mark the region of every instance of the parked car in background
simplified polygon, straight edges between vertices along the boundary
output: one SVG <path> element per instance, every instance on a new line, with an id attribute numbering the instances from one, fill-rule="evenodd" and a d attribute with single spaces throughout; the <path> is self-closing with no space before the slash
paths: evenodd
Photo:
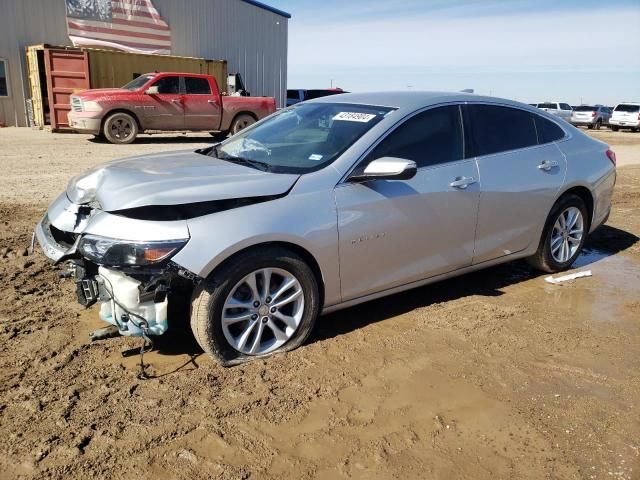
<path id="1" fill-rule="evenodd" d="M 569 268 L 580 253 L 588 235 L 608 219 L 616 175 L 614 154 L 607 145 L 590 137 L 555 116 L 517 102 L 471 94 L 432 92 L 388 92 L 320 98 L 284 109 L 221 143 L 203 149 L 141 156 L 99 166 L 71 180 L 37 226 L 36 235 L 46 255 L 55 262 L 69 262 L 75 273 L 78 300 L 85 305 L 100 302 L 100 316 L 125 335 L 161 335 L 169 324 L 190 317 L 191 330 L 202 348 L 226 366 L 294 348 L 304 343 L 319 315 L 422 285 L 523 257 L 538 269 L 551 273 Z"/>
<path id="2" fill-rule="evenodd" d="M 209 75 L 185 73 L 148 73 L 140 76 L 121 88 L 94 89 L 82 91 L 71 96 L 71 110 L 68 115 L 70 127 L 79 132 L 102 136 L 111 143 L 126 144 L 134 141 L 138 133 L 146 131 L 208 131 L 234 134 L 270 114 L 276 111 L 275 99 L 270 97 L 222 96 L 214 76 Z"/>
<path id="3" fill-rule="evenodd" d="M 611 116 L 611 110 L 609 107 L 598 105 L 593 106 L 587 105 L 582 105 L 574 107 L 570 121 L 574 126 L 585 126 L 591 129 L 600 129 L 602 125 L 607 125 Z"/>
<path id="4" fill-rule="evenodd" d="M 350 93 L 345 91 L 340 88 L 333 88 L 329 89 L 287 89 L 287 106 L 290 106 L 300 102 L 317 98 L 345 93 Z"/>
<path id="5" fill-rule="evenodd" d="M 629 128 L 636 133 L 640 128 L 640 103 L 636 102 L 625 102 L 617 105 L 614 109 L 609 122 L 610 127 L 613 131 L 617 131 L 622 128 Z"/>
<path id="6" fill-rule="evenodd" d="M 549 113 L 557 116 L 567 121 L 570 121 L 572 113 L 572 109 L 570 105 L 566 103 L 556 102 L 546 102 L 537 104 L 537 108 L 541 109 Z"/>

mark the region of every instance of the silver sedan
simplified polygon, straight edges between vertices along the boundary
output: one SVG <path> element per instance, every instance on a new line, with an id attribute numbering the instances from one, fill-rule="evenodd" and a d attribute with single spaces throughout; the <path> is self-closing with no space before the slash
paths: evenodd
<path id="1" fill-rule="evenodd" d="M 106 164 L 73 179 L 35 229 L 44 251 L 54 262 L 67 264 L 76 278 L 78 299 L 84 306 L 100 302 L 100 317 L 124 335 L 162 335 L 187 315 L 200 346 L 226 366 L 297 347 L 305 341 L 319 315 L 390 294 L 515 259 L 526 258 L 539 270 L 554 272 L 568 269 L 578 256 L 589 233 L 608 220 L 615 177 L 615 156 L 607 145 L 588 137 L 564 121 L 533 107 L 508 100 L 466 94 L 431 92 L 348 94 L 304 102 L 278 112 L 220 144 L 205 149 L 136 157 Z"/>

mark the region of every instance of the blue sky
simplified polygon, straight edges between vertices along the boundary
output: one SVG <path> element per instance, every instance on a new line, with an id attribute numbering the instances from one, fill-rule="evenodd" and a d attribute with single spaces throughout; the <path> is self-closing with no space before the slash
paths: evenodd
<path id="1" fill-rule="evenodd" d="M 587 103 L 614 104 L 619 101 L 640 100 L 640 0 L 561 0 L 514 1 L 424 0 L 381 1 L 377 0 L 262 0 L 293 15 L 289 25 L 289 62 L 288 87 L 293 88 L 312 88 L 338 86 L 351 91 L 386 90 L 457 90 L 472 88 L 479 93 L 511 98 L 530 103 L 547 100 L 567 101 L 572 104 Z"/>

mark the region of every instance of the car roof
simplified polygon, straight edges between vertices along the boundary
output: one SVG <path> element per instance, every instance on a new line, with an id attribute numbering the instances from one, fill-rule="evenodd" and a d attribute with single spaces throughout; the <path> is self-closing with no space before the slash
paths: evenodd
<path id="1" fill-rule="evenodd" d="M 401 109 L 417 109 L 444 102 L 490 102 L 516 106 L 531 108 L 529 105 L 502 98 L 485 96 L 475 94 L 458 92 L 428 91 L 387 91 L 385 92 L 347 93 L 310 100 L 304 103 L 344 103 L 359 104 L 391 107 Z"/>

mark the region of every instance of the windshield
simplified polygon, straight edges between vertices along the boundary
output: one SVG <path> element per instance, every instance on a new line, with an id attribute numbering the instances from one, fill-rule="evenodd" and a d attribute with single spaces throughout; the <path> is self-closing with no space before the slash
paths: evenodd
<path id="1" fill-rule="evenodd" d="M 331 163 L 365 133 L 384 118 L 393 108 L 351 104 L 333 103 L 312 103 L 298 105 L 280 111 L 261 124 L 235 135 L 212 150 L 210 154 L 220 158 L 277 173 L 306 173 L 320 169 Z"/>
<path id="2" fill-rule="evenodd" d="M 598 107 L 590 106 L 578 106 L 574 108 L 574 111 L 579 112 L 588 112 L 597 111 L 598 109 Z"/>
<path id="3" fill-rule="evenodd" d="M 636 105 L 624 104 L 618 104 L 620 105 L 616 106 L 614 111 L 621 112 L 630 112 L 632 113 L 640 111 L 640 106 Z"/>
<path id="4" fill-rule="evenodd" d="M 540 103 L 539 105 L 538 103 L 538 108 L 557 109 L 557 104 L 555 103 Z"/>
<path id="5" fill-rule="evenodd" d="M 139 89 L 155 76 L 151 74 L 146 75 L 142 75 L 136 78 L 122 87 L 124 89 L 132 91 Z"/>

